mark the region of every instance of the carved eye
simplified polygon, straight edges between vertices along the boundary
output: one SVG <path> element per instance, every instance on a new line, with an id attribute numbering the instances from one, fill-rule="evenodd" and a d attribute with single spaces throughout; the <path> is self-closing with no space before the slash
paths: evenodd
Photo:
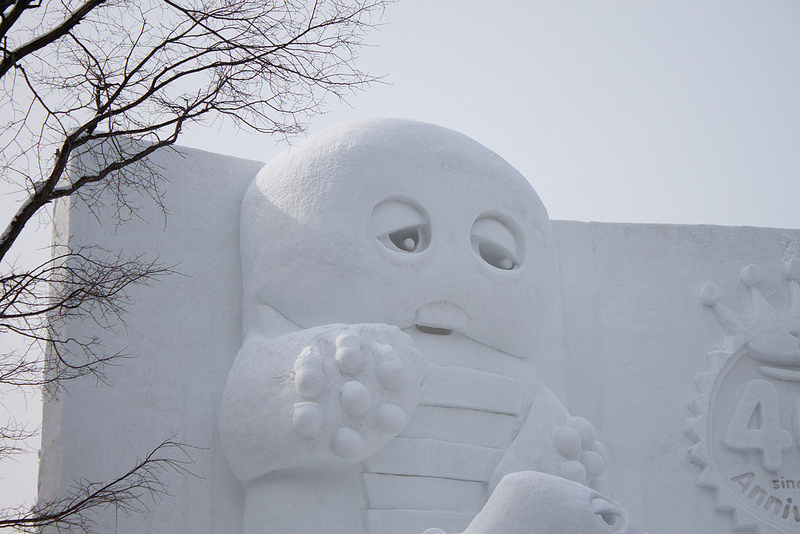
<path id="1" fill-rule="evenodd" d="M 622 532 L 626 525 L 624 513 L 619 506 L 611 502 L 600 496 L 593 496 L 591 502 L 592 511 L 595 515 L 610 531 L 615 533 Z"/>
<path id="2" fill-rule="evenodd" d="M 509 226 L 499 219 L 494 217 L 479 217 L 473 225 L 471 232 L 471 241 L 472 247 L 476 254 L 492 267 L 502 270 L 510 271 L 519 268 L 521 263 L 519 242 L 516 235 Z"/>
<path id="3" fill-rule="evenodd" d="M 384 246 L 390 250 L 406 253 L 418 253 L 426 249 L 430 242 L 430 225 L 428 217 L 424 210 L 409 199 L 399 198 L 383 200 L 373 209 L 372 218 L 372 226 L 375 236 Z"/>

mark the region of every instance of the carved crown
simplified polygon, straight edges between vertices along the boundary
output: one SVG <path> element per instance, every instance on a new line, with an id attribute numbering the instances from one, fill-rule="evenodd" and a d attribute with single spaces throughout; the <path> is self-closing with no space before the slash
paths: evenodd
<path id="1" fill-rule="evenodd" d="M 730 335 L 746 346 L 748 355 L 755 360 L 772 366 L 800 368 L 800 287 L 797 282 L 800 278 L 800 259 L 794 258 L 784 264 L 784 276 L 789 282 L 790 302 L 787 310 L 776 310 L 766 299 L 756 285 L 761 280 L 761 268 L 753 264 L 745 266 L 741 271 L 739 280 L 749 288 L 752 300 L 751 310 L 747 313 L 738 313 L 719 302 L 719 287 L 713 283 L 706 283 L 699 294 L 701 303 L 712 308 L 721 324 Z"/>

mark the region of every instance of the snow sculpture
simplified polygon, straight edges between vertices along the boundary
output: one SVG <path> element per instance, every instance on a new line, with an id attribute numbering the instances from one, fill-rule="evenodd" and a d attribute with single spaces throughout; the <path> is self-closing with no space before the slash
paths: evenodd
<path id="1" fill-rule="evenodd" d="M 462 534 L 610 534 L 633 534 L 641 532 L 633 523 L 619 504 L 583 485 L 558 477 L 537 472 L 527 471 L 506 475 L 500 482 L 486 505 Z M 447 534 L 439 529 L 430 529 L 422 534 Z"/>
<path id="2" fill-rule="evenodd" d="M 545 472 L 592 485 L 605 469 L 605 452 L 588 420 L 572 416 L 536 376 L 536 361 L 548 358 L 560 330 L 559 285 L 547 212 L 525 178 L 493 152 L 458 133 L 436 126 L 400 120 L 374 120 L 327 130 L 276 158 L 262 170 L 243 198 L 241 220 L 244 341 L 228 377 L 219 419 L 222 445 L 231 468 L 245 486 L 244 533 L 280 532 L 419 533 L 431 527 L 457 533 L 466 528 L 504 474 L 527 470 Z"/>
<path id="3" fill-rule="evenodd" d="M 716 491 L 718 510 L 735 511 L 734 519 L 736 527 L 764 534 L 797 532 L 800 521 L 800 509 L 796 491 L 800 484 L 797 474 L 800 470 L 800 407 L 797 400 L 800 390 L 800 259 L 793 258 L 783 264 L 784 282 L 788 282 L 788 307 L 783 309 L 770 303 L 758 287 L 763 284 L 761 268 L 753 263 L 742 268 L 739 278 L 750 294 L 751 306 L 744 312 L 737 312 L 722 302 L 720 288 L 714 283 L 705 283 L 700 294 L 701 303 L 711 308 L 728 335 L 723 348 L 709 352 L 710 371 L 698 377 L 700 396 L 691 406 L 686 434 L 695 442 L 689 452 L 689 457 L 703 468 L 697 484 Z M 781 287 L 775 294 L 786 293 Z"/>

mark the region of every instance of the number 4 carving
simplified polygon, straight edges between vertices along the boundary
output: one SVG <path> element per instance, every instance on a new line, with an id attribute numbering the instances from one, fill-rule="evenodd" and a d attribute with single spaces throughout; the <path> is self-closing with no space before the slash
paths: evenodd
<path id="1" fill-rule="evenodd" d="M 747 384 L 731 419 L 722 443 L 727 447 L 734 450 L 760 450 L 762 454 L 761 462 L 764 468 L 773 472 L 777 471 L 782 465 L 782 451 L 792 446 L 793 440 L 791 434 L 780 428 L 780 412 L 778 396 L 774 386 L 770 382 L 760 379 L 754 379 Z"/>

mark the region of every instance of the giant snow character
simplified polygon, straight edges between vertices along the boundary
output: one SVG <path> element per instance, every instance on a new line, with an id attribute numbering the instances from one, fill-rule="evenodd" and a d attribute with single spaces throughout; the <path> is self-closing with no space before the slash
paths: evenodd
<path id="1" fill-rule="evenodd" d="M 591 485 L 605 468 L 604 451 L 588 421 L 572 416 L 536 376 L 536 363 L 555 357 L 561 325 L 558 276 L 547 211 L 526 179 L 496 154 L 467 137 L 439 126 L 399 120 L 372 120 L 322 131 L 300 147 L 291 148 L 263 168 L 243 199 L 241 219 L 244 341 L 227 380 L 220 420 L 222 445 L 230 466 L 245 486 L 243 533 L 419 533 L 430 527 L 460 533 L 483 507 L 494 486 L 507 473 L 534 469 Z"/>

